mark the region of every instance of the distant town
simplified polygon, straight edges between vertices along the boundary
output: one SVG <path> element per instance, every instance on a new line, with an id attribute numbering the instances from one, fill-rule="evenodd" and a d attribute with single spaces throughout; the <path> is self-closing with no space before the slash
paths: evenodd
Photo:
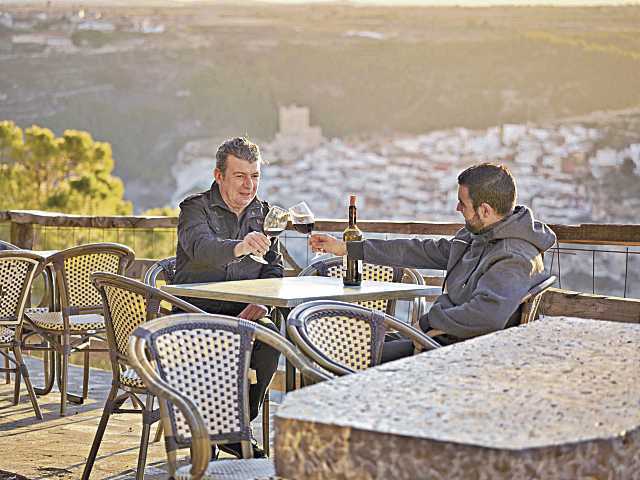
<path id="1" fill-rule="evenodd" d="M 319 127 L 309 125 L 309 108 L 288 105 L 279 109 L 280 129 L 273 141 L 262 145 L 263 156 L 270 164 L 264 168 L 262 194 L 271 202 L 285 206 L 305 200 L 319 217 L 340 218 L 345 216 L 346 203 L 349 193 L 357 193 L 362 218 L 438 221 L 460 221 L 455 209 L 457 200 L 457 174 L 469 165 L 482 161 L 506 163 L 518 180 L 519 202 L 533 207 L 538 217 L 549 223 L 615 222 L 637 222 L 640 206 L 640 195 L 624 197 L 620 203 L 611 201 L 612 196 L 601 191 L 607 186 L 606 177 L 625 171 L 640 182 L 640 140 L 619 149 L 597 146 L 606 132 L 578 123 L 539 125 L 505 124 L 481 130 L 458 128 L 434 131 L 419 135 L 360 136 L 352 138 L 324 138 Z M 188 193 L 208 188 L 211 178 L 201 174 L 213 170 L 215 145 L 205 140 L 188 144 L 171 170 L 178 185 L 171 202 L 174 206 Z"/>
<path id="2" fill-rule="evenodd" d="M 51 2 L 47 2 L 48 7 L 40 10 L 34 8 L 26 9 L 20 12 L 0 11 L 0 27 L 10 31 L 10 47 L 15 48 L 30 48 L 44 47 L 51 51 L 72 52 L 79 47 L 91 46 L 91 36 L 82 36 L 83 32 L 111 33 L 115 32 L 145 34 L 156 34 L 165 32 L 165 25 L 157 20 L 146 16 L 139 17 L 123 16 L 106 17 L 101 10 L 97 9 L 86 10 L 82 7 L 65 9 L 51 8 Z M 5 48 L 9 47 L 6 43 Z"/>

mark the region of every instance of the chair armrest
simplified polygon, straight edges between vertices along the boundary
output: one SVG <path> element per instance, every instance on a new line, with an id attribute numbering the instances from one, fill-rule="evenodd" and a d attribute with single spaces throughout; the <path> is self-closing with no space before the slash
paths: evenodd
<path id="1" fill-rule="evenodd" d="M 310 380 L 310 384 L 318 383 L 334 377 L 324 370 L 322 370 L 313 364 L 305 357 L 300 354 L 291 343 L 284 338 L 259 324 L 255 324 L 256 339 L 282 352 L 285 356 L 304 377 Z"/>
<path id="2" fill-rule="evenodd" d="M 388 315 L 385 320 L 395 329 L 404 334 L 412 340 L 415 346 L 421 350 L 425 350 L 427 351 L 439 348 L 442 346 L 421 331 L 414 327 L 398 320 Z"/>
<path id="3" fill-rule="evenodd" d="M 445 335 L 446 334 L 444 331 L 436 329 L 431 329 L 425 333 L 425 334 L 431 338 L 433 338 L 441 335 Z"/>

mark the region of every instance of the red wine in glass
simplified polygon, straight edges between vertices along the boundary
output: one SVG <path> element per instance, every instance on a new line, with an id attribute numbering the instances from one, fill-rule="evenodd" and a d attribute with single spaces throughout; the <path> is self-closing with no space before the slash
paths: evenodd
<path id="1" fill-rule="evenodd" d="M 267 235 L 269 237 L 275 237 L 280 235 L 284 230 L 283 228 L 266 228 L 264 231 L 265 235 Z"/>
<path id="2" fill-rule="evenodd" d="M 310 222 L 302 223 L 303 222 L 297 223 L 293 223 L 293 226 L 296 231 L 302 234 L 308 235 L 309 234 L 313 231 L 314 223 L 314 221 L 308 221 Z"/>

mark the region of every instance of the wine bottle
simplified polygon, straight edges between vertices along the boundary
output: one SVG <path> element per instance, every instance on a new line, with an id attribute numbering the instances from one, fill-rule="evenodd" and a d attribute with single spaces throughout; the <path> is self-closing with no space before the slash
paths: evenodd
<path id="1" fill-rule="evenodd" d="M 357 219 L 356 196 L 351 194 L 349 205 L 349 224 L 343 233 L 343 240 L 346 242 L 362 240 L 362 234 L 360 230 L 357 226 Z M 348 255 L 345 257 L 346 261 L 346 272 L 343 278 L 343 284 L 346 286 L 358 286 L 361 284 L 362 276 L 362 260 L 358 260 Z"/>

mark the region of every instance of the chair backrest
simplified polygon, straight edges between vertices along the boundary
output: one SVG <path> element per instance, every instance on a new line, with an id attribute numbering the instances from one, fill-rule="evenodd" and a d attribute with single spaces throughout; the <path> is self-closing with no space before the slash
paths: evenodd
<path id="1" fill-rule="evenodd" d="M 25 307 L 35 275 L 43 269 L 45 259 L 31 252 L 19 250 L 0 251 L 0 325 L 21 326 Z"/>
<path id="2" fill-rule="evenodd" d="M 1 240 L 0 241 L 0 251 L 9 250 L 16 250 L 20 249 L 19 247 L 11 243 Z"/>
<path id="3" fill-rule="evenodd" d="M 520 324 L 525 324 L 535 320 L 538 318 L 538 312 L 543 293 L 551 287 L 552 287 L 558 278 L 554 275 L 552 275 L 529 290 L 521 305 L 520 316 Z"/>
<path id="4" fill-rule="evenodd" d="M 165 258 L 154 263 L 145 273 L 143 281 L 144 283 L 153 287 L 157 287 L 157 281 L 160 279 L 164 279 L 167 284 L 172 284 L 175 278 L 176 262 L 176 256 Z"/>
<path id="5" fill-rule="evenodd" d="M 287 320 L 287 331 L 289 336 L 305 355 L 324 368 L 338 375 L 344 375 L 369 368 L 380 363 L 385 334 L 389 330 L 396 330 L 417 343 L 426 350 L 440 348 L 439 344 L 411 326 L 377 310 L 339 301 L 319 300 L 305 303 L 294 308 L 290 313 Z"/>
<path id="6" fill-rule="evenodd" d="M 49 261 L 53 264 L 56 275 L 56 282 L 59 292 L 62 311 L 65 318 L 69 315 L 88 312 L 102 312 L 102 300 L 99 293 L 92 283 L 91 274 L 97 272 L 105 272 L 123 275 L 126 269 L 134 259 L 134 252 L 127 246 L 115 243 L 97 243 L 72 247 L 58 252 L 50 257 Z"/>
<path id="7" fill-rule="evenodd" d="M 315 382 L 326 380 L 330 377 L 316 368 L 296 351 L 294 346 L 278 334 L 254 322 L 222 315 L 200 314 L 177 314 L 160 318 L 142 325 L 134 331 L 129 342 L 129 357 L 133 366 L 150 390 L 160 398 L 166 438 L 165 444 L 168 451 L 190 446 L 197 440 L 201 451 L 203 441 L 210 450 L 210 442 L 242 442 L 244 458 L 252 457 L 252 450 L 249 446 L 250 434 L 248 394 L 249 390 L 248 374 L 252 348 L 254 341 L 260 341 L 282 352 L 304 376 Z"/>
<path id="8" fill-rule="evenodd" d="M 362 275 L 363 280 L 412 283 L 420 285 L 424 285 L 424 278 L 414 269 L 408 268 L 394 267 L 364 263 Z M 342 257 L 331 257 L 329 258 L 321 258 L 312 263 L 301 271 L 297 276 L 307 276 L 312 275 L 342 278 L 345 273 L 345 269 Z M 396 301 L 382 299 L 378 300 L 359 302 L 357 304 L 369 308 L 385 312 L 390 315 L 395 315 Z M 419 309 L 420 304 L 416 303 L 414 308 Z M 419 316 L 419 312 L 414 312 L 414 316 Z"/>
<path id="9" fill-rule="evenodd" d="M 113 373 L 118 377 L 122 371 L 130 366 L 127 354 L 128 343 L 131 333 L 142 323 L 155 319 L 160 315 L 160 304 L 164 301 L 187 312 L 204 313 L 202 310 L 178 298 L 135 280 L 116 274 L 101 272 L 91 274 L 93 284 L 100 293 L 104 307 L 104 315 Z"/>

